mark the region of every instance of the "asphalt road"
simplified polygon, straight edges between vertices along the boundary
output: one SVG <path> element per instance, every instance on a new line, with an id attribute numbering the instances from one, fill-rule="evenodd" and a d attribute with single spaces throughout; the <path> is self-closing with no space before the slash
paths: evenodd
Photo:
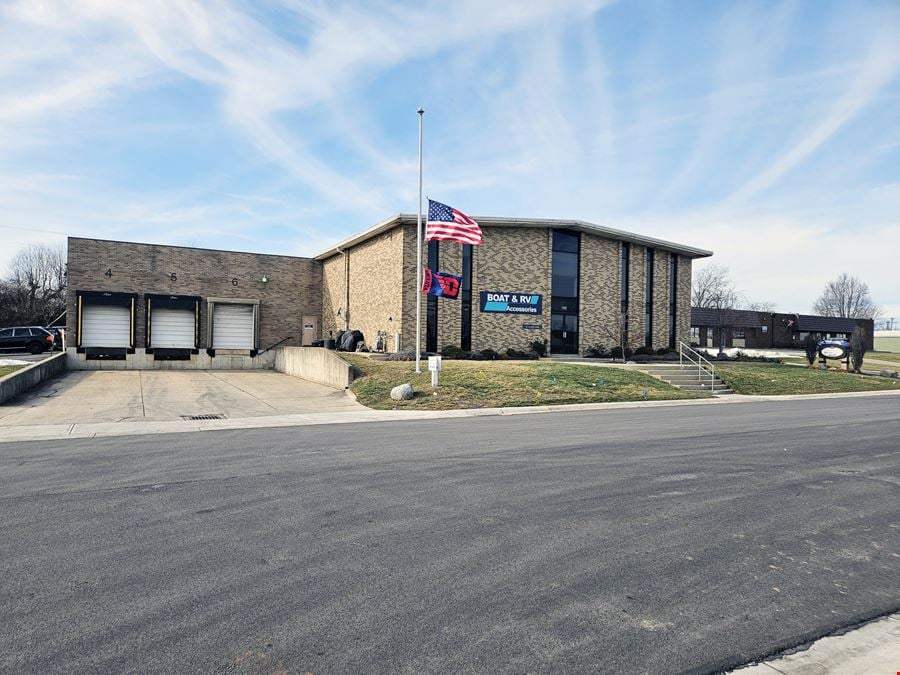
<path id="1" fill-rule="evenodd" d="M 900 398 L 876 397 L 253 430 L 0 445 L 0 669 L 4 672 L 533 672 L 650 672 L 711 671 L 730 667 L 900 608 Z"/>

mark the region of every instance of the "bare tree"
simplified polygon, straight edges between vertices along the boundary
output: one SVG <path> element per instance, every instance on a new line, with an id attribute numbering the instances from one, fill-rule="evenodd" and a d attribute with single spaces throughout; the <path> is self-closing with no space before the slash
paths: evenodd
<path id="1" fill-rule="evenodd" d="M 735 318 L 735 307 L 741 296 L 734 286 L 729 274 L 728 268 L 717 265 L 711 265 L 698 272 L 693 281 L 692 296 L 692 306 L 715 310 L 716 324 L 715 328 L 718 333 L 720 353 L 724 345 L 725 332 L 733 326 Z"/>
<path id="2" fill-rule="evenodd" d="M 55 247 L 40 243 L 30 245 L 17 253 L 10 262 L 10 272 L 0 287 L 0 320 L 4 325 L 13 324 L 32 324 L 45 325 L 65 310 L 66 276 L 65 254 L 61 245 Z"/>
<path id="3" fill-rule="evenodd" d="M 882 313 L 881 308 L 872 301 L 868 285 L 858 278 L 843 272 L 838 278 L 828 282 L 822 294 L 813 305 L 813 311 L 822 316 L 852 318 L 879 318 Z"/>
<path id="4" fill-rule="evenodd" d="M 771 301 L 755 301 L 748 304 L 748 310 L 756 312 L 760 314 L 771 314 L 775 312 L 776 308 L 776 303 Z"/>

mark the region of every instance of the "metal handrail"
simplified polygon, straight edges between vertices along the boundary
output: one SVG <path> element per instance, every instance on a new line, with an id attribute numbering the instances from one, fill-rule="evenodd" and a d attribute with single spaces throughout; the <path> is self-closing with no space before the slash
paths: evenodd
<path id="1" fill-rule="evenodd" d="M 679 363 L 681 368 L 684 369 L 684 362 L 685 358 L 691 366 L 696 363 L 698 370 L 698 382 L 702 383 L 703 377 L 703 363 L 707 363 L 707 370 L 710 377 L 710 383 L 711 391 L 715 390 L 715 369 L 714 365 L 697 351 L 683 342 L 679 341 Z M 694 359 L 690 358 L 693 354 Z"/>

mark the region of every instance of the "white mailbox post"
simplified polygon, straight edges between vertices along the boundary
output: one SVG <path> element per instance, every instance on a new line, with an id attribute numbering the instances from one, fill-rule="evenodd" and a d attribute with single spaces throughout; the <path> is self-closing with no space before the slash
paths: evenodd
<path id="1" fill-rule="evenodd" d="M 431 381 L 433 389 L 438 387 L 438 375 L 442 367 L 442 356 L 428 356 L 428 368 L 431 373 Z"/>

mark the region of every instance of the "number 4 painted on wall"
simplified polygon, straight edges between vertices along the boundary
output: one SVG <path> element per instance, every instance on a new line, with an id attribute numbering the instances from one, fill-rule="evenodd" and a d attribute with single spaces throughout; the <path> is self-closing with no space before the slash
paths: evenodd
<path id="1" fill-rule="evenodd" d="M 111 268 L 108 268 L 104 273 L 104 275 L 108 277 L 112 277 L 112 273 Z"/>

